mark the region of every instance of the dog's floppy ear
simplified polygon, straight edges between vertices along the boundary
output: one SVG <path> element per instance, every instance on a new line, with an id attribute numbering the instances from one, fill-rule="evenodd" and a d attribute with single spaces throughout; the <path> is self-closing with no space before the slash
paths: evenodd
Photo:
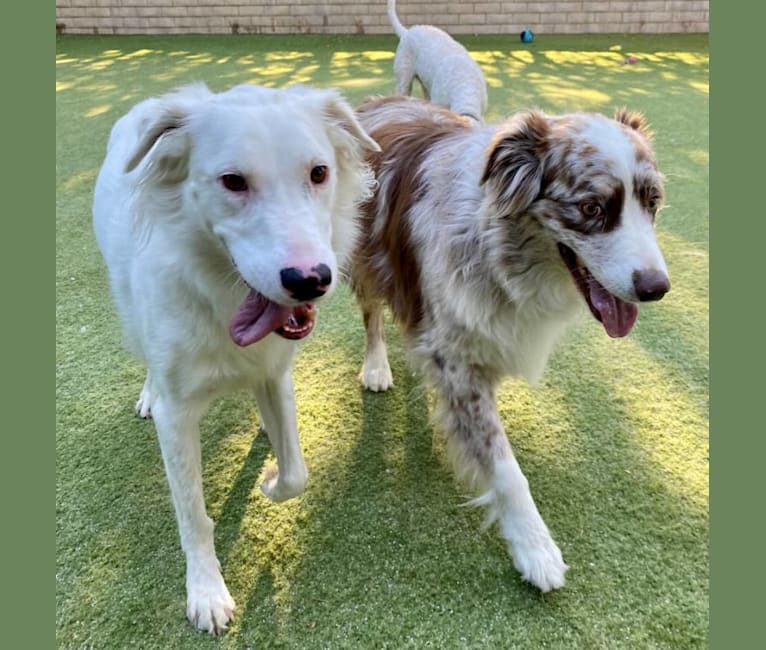
<path id="1" fill-rule="evenodd" d="M 188 169 L 189 137 L 185 127 L 189 116 L 195 105 L 213 95 L 205 84 L 192 84 L 156 99 L 149 100 L 146 105 L 146 113 L 141 122 L 141 131 L 135 151 L 128 161 L 125 168 L 126 173 L 136 168 L 147 155 L 151 155 L 152 173 L 156 180 L 167 182 L 176 182 L 185 178 Z"/>
<path id="2" fill-rule="evenodd" d="M 177 130 L 182 128 L 185 122 L 186 114 L 173 107 L 168 106 L 161 109 L 149 119 L 145 120 L 143 132 L 139 140 L 136 150 L 126 164 L 125 171 L 130 172 L 135 169 L 160 139 L 168 134 L 179 135 Z M 156 156 L 158 164 L 165 167 L 170 160 L 176 160 L 183 156 L 185 147 L 184 137 L 176 138 L 167 138 L 163 144 L 162 151 L 158 151 Z"/>
<path id="3" fill-rule="evenodd" d="M 331 127 L 335 127 L 353 138 L 357 145 L 368 151 L 381 152 L 379 145 L 365 131 L 359 122 L 352 108 L 338 91 L 331 89 L 319 91 L 318 98 L 322 114 Z"/>
<path id="4" fill-rule="evenodd" d="M 653 136 L 653 132 L 651 130 L 645 117 L 642 113 L 635 111 L 631 111 L 623 107 L 617 109 L 615 113 L 615 120 L 629 127 L 643 135 L 647 140 L 651 140 Z"/>
<path id="5" fill-rule="evenodd" d="M 530 111 L 515 115 L 503 124 L 498 130 L 487 150 L 485 167 L 480 184 L 486 184 L 492 189 L 502 213 L 506 215 L 517 214 L 528 208 L 540 192 L 543 179 L 543 159 L 547 150 L 550 131 L 549 122 L 543 114 L 537 111 Z"/>

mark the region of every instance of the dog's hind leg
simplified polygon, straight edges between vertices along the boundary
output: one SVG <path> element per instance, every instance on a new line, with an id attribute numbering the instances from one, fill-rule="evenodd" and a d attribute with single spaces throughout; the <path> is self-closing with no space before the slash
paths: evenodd
<path id="1" fill-rule="evenodd" d="M 160 394 L 155 396 L 152 406 L 152 412 L 156 427 L 178 523 L 182 547 L 186 555 L 187 617 L 192 624 L 199 629 L 218 634 L 224 631 L 233 614 L 235 604 L 225 584 L 214 548 L 214 523 L 207 515 L 204 502 L 199 429 L 199 420 L 209 404 L 203 398 L 178 401 Z"/>
<path id="2" fill-rule="evenodd" d="M 393 66 L 396 83 L 395 94 L 408 96 L 412 95 L 413 84 L 415 77 L 414 61 L 411 53 L 406 50 L 399 49 L 396 53 Z"/>
<path id="3" fill-rule="evenodd" d="M 393 386 L 393 379 L 387 355 L 384 334 L 385 334 L 384 307 L 383 303 L 377 300 L 360 300 L 365 326 L 365 355 L 362 369 L 360 375 L 360 381 L 366 389 L 377 392 L 387 390 Z"/>
<path id="4" fill-rule="evenodd" d="M 488 506 L 487 525 L 497 520 L 515 565 L 524 578 L 545 592 L 564 586 L 567 567 L 558 549 L 538 511 L 530 492 L 526 478 L 519 467 L 502 426 L 495 399 L 495 382 L 483 374 L 480 368 L 464 366 L 435 354 L 431 370 L 434 376 L 438 399 L 436 413 L 437 423 L 445 429 L 448 439 L 448 448 L 459 478 L 485 492 L 468 504 Z"/>
<path id="5" fill-rule="evenodd" d="M 277 472 L 272 468 L 267 469 L 266 477 L 261 487 L 264 494 L 273 501 L 279 502 L 295 497 L 303 493 L 307 481 L 308 475 L 299 440 L 293 385 L 289 371 L 280 376 L 267 379 L 255 387 L 255 394 L 263 425 L 277 458 Z"/>

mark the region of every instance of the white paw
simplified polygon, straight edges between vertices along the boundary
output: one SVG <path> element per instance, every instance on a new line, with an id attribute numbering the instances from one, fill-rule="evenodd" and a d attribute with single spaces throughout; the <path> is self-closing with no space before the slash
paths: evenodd
<path id="1" fill-rule="evenodd" d="M 509 551 L 514 561 L 514 565 L 521 574 L 522 578 L 539 588 L 542 592 L 546 592 L 563 587 L 565 583 L 565 573 L 569 567 L 564 563 L 560 550 L 551 538 L 547 537 L 534 543 L 525 542 L 513 544 L 509 543 Z"/>
<path id="2" fill-rule="evenodd" d="M 386 361 L 385 366 L 375 367 L 365 364 L 360 375 L 360 379 L 363 386 L 368 390 L 375 392 L 380 392 L 385 391 L 393 387 L 393 379 L 391 369 Z"/>
<path id="3" fill-rule="evenodd" d="M 135 405 L 135 411 L 138 416 L 144 419 L 151 418 L 151 396 L 146 384 L 145 384 Z"/>
<path id="4" fill-rule="evenodd" d="M 276 465 L 268 465 L 265 470 L 265 480 L 261 485 L 261 489 L 264 495 L 272 501 L 277 502 L 281 502 L 299 496 L 304 492 L 307 479 L 307 472 L 304 470 L 291 477 L 284 477 L 280 474 Z"/>
<path id="5" fill-rule="evenodd" d="M 187 575 L 187 618 L 195 628 L 208 632 L 213 635 L 222 634 L 226 629 L 234 614 L 235 604 L 219 571 L 215 569 L 211 571 L 195 571 L 193 575 Z"/>

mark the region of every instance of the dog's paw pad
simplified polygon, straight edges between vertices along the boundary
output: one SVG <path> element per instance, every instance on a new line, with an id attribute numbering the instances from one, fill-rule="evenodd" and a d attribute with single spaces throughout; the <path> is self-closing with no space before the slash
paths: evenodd
<path id="1" fill-rule="evenodd" d="M 548 540 L 537 546 L 528 545 L 509 547 L 515 566 L 524 580 L 529 582 L 539 588 L 543 593 L 563 587 L 565 583 L 565 576 L 568 566 L 564 563 L 561 552 L 552 540 Z"/>
<path id="2" fill-rule="evenodd" d="M 218 575 L 218 581 L 213 580 L 209 582 L 199 583 L 188 588 L 187 605 L 187 618 L 195 628 L 213 635 L 219 635 L 224 633 L 233 617 L 236 606 L 222 578 Z"/>

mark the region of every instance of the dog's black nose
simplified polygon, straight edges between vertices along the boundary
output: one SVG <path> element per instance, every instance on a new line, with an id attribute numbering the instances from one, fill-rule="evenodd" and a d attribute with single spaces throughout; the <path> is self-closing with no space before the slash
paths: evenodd
<path id="1" fill-rule="evenodd" d="M 655 269 L 643 271 L 634 271 L 633 276 L 634 289 L 638 299 L 643 302 L 660 300 L 670 289 L 670 283 L 668 277 L 664 272 Z"/>
<path id="2" fill-rule="evenodd" d="M 309 301 L 323 295 L 327 290 L 332 280 L 332 276 L 330 268 L 324 264 L 319 264 L 311 268 L 310 272 L 304 274 L 304 271 L 296 267 L 285 268 L 280 271 L 282 285 L 295 300 L 304 301 Z"/>

